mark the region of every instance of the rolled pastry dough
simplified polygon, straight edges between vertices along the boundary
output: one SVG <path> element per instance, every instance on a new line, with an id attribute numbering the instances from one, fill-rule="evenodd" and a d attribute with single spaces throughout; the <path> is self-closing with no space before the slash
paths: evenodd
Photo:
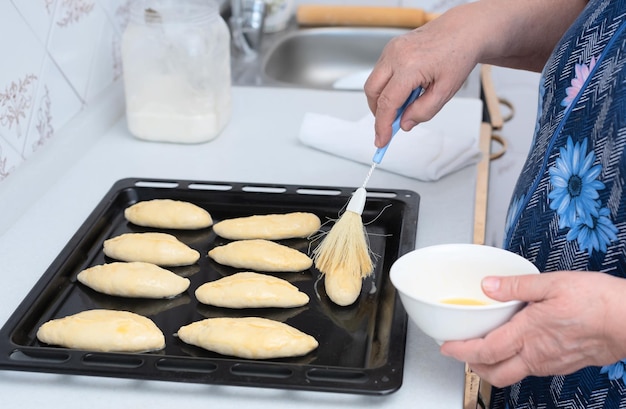
<path id="1" fill-rule="evenodd" d="M 260 239 L 246 240 L 235 241 L 222 246 L 215 247 L 208 252 L 209 257 L 221 264 L 239 268 L 250 269 L 258 271 L 275 272 L 296 272 L 305 270 L 311 267 L 313 263 L 312 259 L 305 254 L 295 249 L 271 241 Z"/>
<path id="2" fill-rule="evenodd" d="M 321 225 L 319 217 L 314 214 L 305 212 L 292 212 L 294 213 L 280 214 L 258 215 L 224 220 L 217 223 L 212 227 L 215 233 L 222 237 L 233 240 L 256 239 L 278 240 L 292 238 L 305 238 L 318 231 Z"/>
<path id="3" fill-rule="evenodd" d="M 309 297 L 295 286 L 283 279 L 269 275 L 250 272 L 242 272 L 200 285 L 195 292 L 196 297 L 201 303 L 226 308 L 268 308 L 272 307 L 287 308 L 302 306 L 309 302 Z"/>
<path id="4" fill-rule="evenodd" d="M 196 262 L 200 258 L 200 253 L 178 240 L 175 236 L 163 233 L 147 232 L 149 233 L 128 233 L 109 239 L 104 242 L 104 251 L 105 255 L 118 260 L 131 262 L 134 261 L 139 261 L 151 263 L 161 266 L 179 266 L 190 265 Z"/>
<path id="5" fill-rule="evenodd" d="M 190 284 L 190 280 L 179 276 L 170 271 L 151 263 L 139 262 L 115 262 L 107 264 L 94 266 L 80 272 L 77 276 L 78 281 L 94 290 L 105 294 L 124 297 L 149 298 L 171 298 L 187 290 Z"/>
<path id="6" fill-rule="evenodd" d="M 182 327 L 178 330 L 178 337 L 185 342 L 220 354 L 252 359 L 265 359 L 300 356 L 310 352 L 318 347 L 318 342 L 311 336 L 287 324 L 259 317 L 246 317 L 244 318 L 211 318 L 195 322 Z"/>
<path id="7" fill-rule="evenodd" d="M 192 230 L 205 228 L 211 226 L 213 222 L 211 215 L 204 209 L 198 206 L 188 202 L 166 199 L 156 199 L 152 200 L 139 202 L 125 209 L 124 215 L 128 221 L 137 225 L 149 227 L 169 229 L 190 229 Z"/>
<path id="8" fill-rule="evenodd" d="M 108 352 L 144 352 L 162 349 L 165 345 L 165 338 L 160 329 L 148 318 L 131 312 L 125 311 L 94 309 L 46 322 L 38 329 L 37 338 L 42 342 L 53 345 L 57 345 L 69 348 Z"/>

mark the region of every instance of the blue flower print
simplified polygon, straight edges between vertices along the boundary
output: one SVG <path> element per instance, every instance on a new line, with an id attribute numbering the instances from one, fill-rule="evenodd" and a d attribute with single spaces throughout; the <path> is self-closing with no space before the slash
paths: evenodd
<path id="1" fill-rule="evenodd" d="M 549 169 L 550 179 L 553 188 L 549 195 L 551 209 L 556 210 L 559 217 L 559 228 L 576 226 L 578 218 L 589 227 L 594 227 L 594 218 L 598 218 L 598 207 L 595 201 L 599 198 L 598 190 L 604 189 L 605 185 L 597 179 L 602 169 L 601 165 L 593 165 L 596 156 L 593 151 L 587 154 L 587 137 L 580 143 L 574 144 L 569 136 L 565 147 L 561 147 L 559 156 L 556 160 L 555 165 Z"/>
<path id="2" fill-rule="evenodd" d="M 594 221 L 593 226 L 589 226 L 585 223 L 579 222 L 567 233 L 566 239 L 569 241 L 577 240 L 580 251 L 587 251 L 590 256 L 594 250 L 606 253 L 607 249 L 607 245 L 613 241 L 617 240 L 617 234 L 618 230 L 609 218 L 610 212 L 608 208 L 604 207 L 598 211 L 598 216 L 593 218 Z"/>
<path id="3" fill-rule="evenodd" d="M 626 385 L 626 358 L 620 361 L 610 365 L 604 366 L 601 368 L 600 373 L 603 374 L 608 373 L 608 380 L 616 380 L 621 379 Z"/>

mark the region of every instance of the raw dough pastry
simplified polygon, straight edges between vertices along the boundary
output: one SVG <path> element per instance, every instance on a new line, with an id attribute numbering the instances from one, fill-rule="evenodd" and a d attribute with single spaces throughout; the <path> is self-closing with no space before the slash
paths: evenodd
<path id="1" fill-rule="evenodd" d="M 162 349 L 165 345 L 165 338 L 160 329 L 149 318 L 127 311 L 96 309 L 82 312 L 62 318 L 48 321 L 41 326 L 37 333 L 37 338 L 46 344 L 57 345 L 70 348 L 107 352 L 144 352 Z"/>
<path id="2" fill-rule="evenodd" d="M 318 347 L 318 342 L 311 336 L 302 332 L 287 324 L 259 317 L 246 317 L 244 318 L 210 318 L 181 327 L 178 331 L 179 338 L 185 342 L 220 354 L 252 359 L 266 359 L 299 356 L 305 355 Z"/>
<path id="3" fill-rule="evenodd" d="M 235 241 L 222 246 L 216 247 L 209 251 L 208 255 L 218 263 L 238 268 L 252 269 L 257 271 L 278 272 L 296 272 L 305 270 L 311 267 L 313 263 L 312 259 L 305 254 L 297 250 L 271 241 L 260 239 L 248 240 Z"/>
<path id="4" fill-rule="evenodd" d="M 278 240 L 292 238 L 305 238 L 318 231 L 321 225 L 321 221 L 315 214 L 304 212 L 296 212 L 292 213 L 282 214 L 258 215 L 224 220 L 214 224 L 213 229 L 216 234 L 222 237 L 233 240 L 256 239 Z"/>
<path id="5" fill-rule="evenodd" d="M 91 267 L 80 272 L 77 277 L 80 282 L 96 291 L 110 295 L 126 297 L 147 298 L 171 298 L 187 290 L 190 284 L 190 280 L 179 276 L 170 271 L 151 263 L 139 262 L 117 262 Z"/>
<path id="6" fill-rule="evenodd" d="M 228 308 L 264 308 L 277 307 L 288 308 L 301 306 L 309 303 L 309 297 L 295 286 L 283 279 L 268 275 L 251 272 L 241 272 L 215 281 L 206 283 L 197 288 L 195 294 L 200 303 Z"/>
<path id="7" fill-rule="evenodd" d="M 179 266 L 190 265 L 196 262 L 200 258 L 200 253 L 181 242 L 174 236 L 169 234 L 148 232 L 149 233 L 128 233 L 109 239 L 104 242 L 104 251 L 105 255 L 118 260 L 127 261 L 141 261 L 155 264 L 161 266 Z"/>
<path id="8" fill-rule="evenodd" d="M 124 215 L 128 221 L 137 225 L 149 227 L 168 229 L 188 229 L 193 230 L 205 228 L 211 226 L 213 222 L 212 218 L 206 210 L 198 206 L 188 202 L 166 199 L 156 199 L 152 200 L 139 202 L 125 209 Z"/>
<path id="9" fill-rule="evenodd" d="M 359 296 L 361 292 L 363 279 L 358 271 L 347 271 L 340 269 L 334 271 L 325 273 L 324 278 L 325 290 L 330 299 L 336 304 L 340 306 L 347 306 L 353 304 Z"/>

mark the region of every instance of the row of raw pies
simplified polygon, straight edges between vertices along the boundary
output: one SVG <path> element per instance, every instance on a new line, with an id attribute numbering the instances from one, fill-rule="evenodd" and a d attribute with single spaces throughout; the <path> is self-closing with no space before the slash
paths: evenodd
<path id="1" fill-rule="evenodd" d="M 321 223 L 315 214 L 303 212 L 245 217 L 224 220 L 214 225 L 210 214 L 204 209 L 191 203 L 166 199 L 138 202 L 125 210 L 125 217 L 131 223 L 146 227 L 165 229 L 199 229 L 212 227 L 219 236 L 236 241 L 212 249 L 209 256 L 221 264 L 267 272 L 303 271 L 311 267 L 312 261 L 306 254 L 273 241 L 289 238 L 308 237 L 319 230 Z M 123 297 L 158 298 L 175 297 L 188 289 L 190 281 L 162 267 L 189 265 L 199 260 L 200 254 L 170 234 L 155 232 L 128 233 L 106 240 L 104 244 L 104 255 L 121 261 L 91 267 L 79 273 L 78 280 L 98 292 Z M 230 318 L 221 317 L 205 319 L 182 326 L 176 335 L 184 342 L 226 355 L 255 359 L 264 359 L 305 355 L 318 347 L 318 342 L 311 336 L 285 323 L 259 317 Z M 149 318 L 127 311 L 95 309 L 48 321 L 39 328 L 37 336 L 41 342 L 65 347 L 101 351 L 144 352 L 165 348 L 165 338 L 159 328 Z M 287 281 L 277 277 L 250 271 L 244 271 L 201 285 L 194 294 L 201 303 L 230 308 L 296 307 L 309 303 L 309 297 Z"/>

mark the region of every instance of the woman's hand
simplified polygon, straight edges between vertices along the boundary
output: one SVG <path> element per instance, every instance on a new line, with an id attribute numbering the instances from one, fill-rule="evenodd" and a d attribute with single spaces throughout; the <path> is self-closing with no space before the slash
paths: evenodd
<path id="1" fill-rule="evenodd" d="M 589 365 L 608 365 L 626 357 L 626 330 L 623 324 L 623 318 L 626 314 L 626 280 L 605 274 L 593 272 L 556 272 L 537 275 L 507 277 L 488 277 L 483 282 L 483 291 L 491 298 L 502 301 L 517 299 L 528 302 L 527 306 L 515 315 L 512 319 L 483 338 L 464 341 L 454 341 L 443 343 L 441 353 L 467 363 L 481 378 L 498 387 L 509 385 L 531 375 L 542 376 L 568 374 Z"/>
<path id="2" fill-rule="evenodd" d="M 456 19 L 460 17 L 456 11 L 450 11 L 424 26 L 391 40 L 385 48 L 364 87 L 370 109 L 376 117 L 375 128 L 376 146 L 381 147 L 387 144 L 391 137 L 391 125 L 395 118 L 398 109 L 408 97 L 411 91 L 419 86 L 423 87 L 425 91 L 418 101 L 406 109 L 401 122 L 402 129 L 409 130 L 417 124 L 431 119 L 460 88 L 476 64 L 476 53 L 472 50 L 471 43 L 458 27 L 463 25 Z"/>
<path id="3" fill-rule="evenodd" d="M 375 124 L 376 146 L 381 147 L 387 144 L 391 137 L 391 127 L 398 108 L 402 106 L 412 90 L 420 86 L 425 90 L 424 94 L 414 103 L 406 109 L 401 122 L 401 128 L 407 131 L 417 124 L 431 119 L 460 88 L 477 63 L 484 63 L 537 71 L 541 70 L 558 40 L 587 3 L 587 0 L 531 0 L 519 1 L 497 0 L 482 0 L 457 6 L 423 26 L 390 41 L 383 51 L 364 87 L 369 107 L 376 118 Z"/>

